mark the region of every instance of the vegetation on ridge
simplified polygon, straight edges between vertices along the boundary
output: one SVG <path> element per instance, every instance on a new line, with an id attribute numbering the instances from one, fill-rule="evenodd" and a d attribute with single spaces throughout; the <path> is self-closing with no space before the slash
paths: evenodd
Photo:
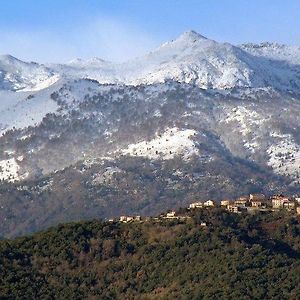
<path id="1" fill-rule="evenodd" d="M 12 240 L 4 240 L 0 242 L 0 292 L 3 299 L 147 299 L 299 299 L 300 291 L 300 220 L 286 212 L 267 214 L 243 215 L 231 214 L 221 209 L 197 209 L 189 213 L 192 218 L 183 221 L 177 220 L 168 220 L 128 223 L 104 223 L 96 220 L 87 222 L 72 223 L 58 226 L 37 234 Z M 204 221 L 208 226 L 200 226 Z"/>

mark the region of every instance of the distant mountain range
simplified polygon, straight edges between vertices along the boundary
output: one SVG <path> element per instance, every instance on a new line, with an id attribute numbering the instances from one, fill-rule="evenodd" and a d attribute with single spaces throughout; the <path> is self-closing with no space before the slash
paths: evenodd
<path id="1" fill-rule="evenodd" d="M 97 58 L 86 60 L 79 59 L 72 61 L 68 64 L 43 66 L 35 63 L 25 63 L 10 56 L 0 56 L 1 84 L 2 89 L 18 91 L 40 90 L 55 83 L 60 78 L 87 78 L 94 79 L 101 83 L 136 85 L 162 83 L 171 80 L 183 83 L 195 84 L 201 88 L 208 89 L 227 89 L 241 87 L 261 88 L 270 87 L 286 91 L 299 92 L 299 79 L 300 47 L 296 47 L 267 43 L 258 45 L 248 44 L 239 47 L 226 43 L 221 43 L 208 39 L 193 31 L 189 31 L 182 34 L 178 39 L 164 44 L 157 49 L 142 57 L 123 63 L 116 64 Z"/>
<path id="2" fill-rule="evenodd" d="M 178 39 L 164 44 L 145 56 L 123 63 L 116 64 L 96 58 L 87 61 L 78 59 L 67 64 L 45 65 L 23 62 L 11 56 L 0 56 L 0 177 L 2 181 L 0 188 L 0 235 L 16 235 L 47 227 L 59 222 L 97 217 L 110 217 L 125 213 L 154 214 L 166 209 L 178 207 L 198 198 L 213 198 L 220 199 L 251 192 L 283 192 L 293 194 L 300 192 L 300 114 L 300 47 L 267 43 L 236 46 L 208 39 L 193 31 L 182 34 Z"/>

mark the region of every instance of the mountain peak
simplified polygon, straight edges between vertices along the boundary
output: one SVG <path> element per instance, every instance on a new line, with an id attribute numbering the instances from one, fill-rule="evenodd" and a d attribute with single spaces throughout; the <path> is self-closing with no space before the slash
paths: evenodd
<path id="1" fill-rule="evenodd" d="M 104 65 L 108 64 L 108 62 L 102 59 L 97 57 L 94 57 L 86 60 L 81 58 L 77 58 L 73 60 L 72 60 L 66 65 L 69 65 L 78 67 L 82 67 L 95 66 L 100 67 Z"/>
<path id="2" fill-rule="evenodd" d="M 165 43 L 161 45 L 158 49 L 159 50 L 171 47 L 172 49 L 175 45 L 175 47 L 187 47 L 191 46 L 195 43 L 200 43 L 200 44 L 208 42 L 208 43 L 215 42 L 211 40 L 193 30 L 189 30 L 182 33 L 179 37 L 175 39 Z"/>
<path id="3" fill-rule="evenodd" d="M 5 55 L 0 55 L 0 60 L 5 62 L 9 62 L 20 61 L 20 60 L 13 56 L 9 54 L 3 54 Z"/>
<path id="4" fill-rule="evenodd" d="M 200 34 L 193 30 L 189 30 L 191 31 L 187 31 L 181 34 L 175 41 L 195 42 L 198 41 L 202 40 L 206 40 L 208 39 L 204 36 Z"/>

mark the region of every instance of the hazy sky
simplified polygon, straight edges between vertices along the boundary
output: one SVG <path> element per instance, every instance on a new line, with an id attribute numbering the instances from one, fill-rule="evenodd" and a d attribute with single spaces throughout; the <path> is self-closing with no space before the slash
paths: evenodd
<path id="1" fill-rule="evenodd" d="M 96 56 L 107 60 L 122 61 L 145 53 L 157 47 L 163 42 L 176 38 L 182 32 L 192 29 L 212 39 L 234 43 L 270 41 L 300 45 L 300 0 L 0 0 L 0 54 L 11 54 L 21 59 L 44 62 L 64 62 L 78 57 L 87 58 Z"/>

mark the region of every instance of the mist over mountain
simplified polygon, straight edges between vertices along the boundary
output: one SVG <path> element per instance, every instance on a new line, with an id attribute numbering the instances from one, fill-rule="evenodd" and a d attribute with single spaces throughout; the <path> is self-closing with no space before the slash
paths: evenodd
<path id="1" fill-rule="evenodd" d="M 236 46 L 211 40 L 193 31 L 184 33 L 175 40 L 166 43 L 146 55 L 124 63 L 107 62 L 99 58 L 87 60 L 76 59 L 67 64 L 55 64 L 43 65 L 31 62 L 23 62 L 9 55 L 0 56 L 0 180 L 0 217 L 3 221 L 0 225 L 0 235 L 14 236 L 44 228 L 60 222 L 98 217 L 106 218 L 124 213 L 155 214 L 167 209 L 181 206 L 200 198 L 214 198 L 218 200 L 251 192 L 283 192 L 291 194 L 299 193 L 300 147 L 300 47 L 267 43 Z"/>

